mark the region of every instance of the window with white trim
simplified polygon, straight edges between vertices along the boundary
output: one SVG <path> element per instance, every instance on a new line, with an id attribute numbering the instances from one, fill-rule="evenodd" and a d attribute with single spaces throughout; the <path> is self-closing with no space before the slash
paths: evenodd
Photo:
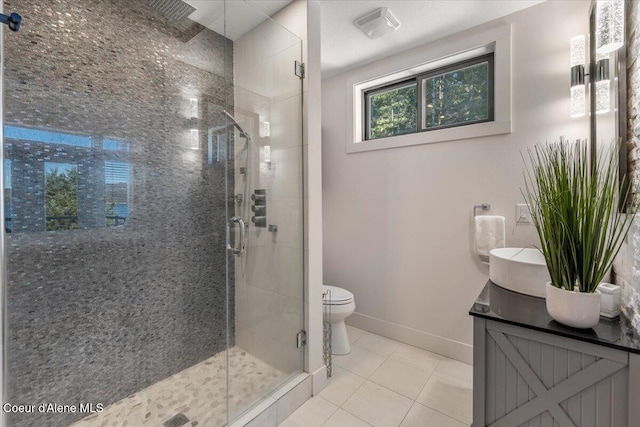
<path id="1" fill-rule="evenodd" d="M 494 121 L 494 53 L 485 54 L 449 64 L 416 75 L 362 90 L 364 111 L 363 124 L 363 141 L 421 132 L 425 132 L 454 127 Z"/>
<path id="2" fill-rule="evenodd" d="M 511 24 L 501 24 L 479 31 L 469 31 L 419 46 L 348 72 L 344 74 L 346 104 L 345 148 L 347 153 L 354 153 L 508 134 L 511 130 Z"/>

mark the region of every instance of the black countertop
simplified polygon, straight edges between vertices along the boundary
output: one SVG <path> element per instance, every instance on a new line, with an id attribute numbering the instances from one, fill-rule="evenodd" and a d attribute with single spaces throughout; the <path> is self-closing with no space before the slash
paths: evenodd
<path id="1" fill-rule="evenodd" d="M 544 299 L 521 294 L 504 289 L 489 280 L 469 311 L 470 315 L 523 327 L 613 348 L 640 354 L 640 336 L 631 328 L 623 315 L 615 319 L 600 318 L 600 322 L 592 329 L 577 329 L 562 325 L 551 318 L 547 311 Z"/>

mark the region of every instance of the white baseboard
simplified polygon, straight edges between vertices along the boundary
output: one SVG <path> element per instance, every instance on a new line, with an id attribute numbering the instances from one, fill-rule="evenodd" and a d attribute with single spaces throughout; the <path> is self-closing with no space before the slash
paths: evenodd
<path id="1" fill-rule="evenodd" d="M 356 312 L 347 318 L 347 324 L 376 334 L 439 354 L 462 362 L 471 364 L 473 359 L 473 349 L 472 345 L 453 340 L 439 336 L 398 324 Z"/>

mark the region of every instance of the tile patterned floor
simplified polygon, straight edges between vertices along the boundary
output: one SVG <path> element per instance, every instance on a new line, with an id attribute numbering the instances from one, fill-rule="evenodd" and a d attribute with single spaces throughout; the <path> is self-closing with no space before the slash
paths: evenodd
<path id="1" fill-rule="evenodd" d="M 348 326 L 349 339 L 352 343 L 352 352 L 345 356 L 333 356 L 333 374 L 326 389 L 308 401 L 282 423 L 281 427 L 469 427 L 472 421 L 472 366 Z"/>
<path id="2" fill-rule="evenodd" d="M 175 422 L 167 425 L 214 427 L 223 427 L 227 421 L 226 382 L 227 359 L 224 351 L 216 355 L 109 406 L 101 413 L 90 416 L 71 425 L 74 427 L 115 427 L 162 426 L 176 416 Z M 236 414 L 265 395 L 289 376 L 274 368 L 239 347 L 234 347 L 229 350 L 230 411 Z M 184 423 L 185 416 L 189 421 Z"/>

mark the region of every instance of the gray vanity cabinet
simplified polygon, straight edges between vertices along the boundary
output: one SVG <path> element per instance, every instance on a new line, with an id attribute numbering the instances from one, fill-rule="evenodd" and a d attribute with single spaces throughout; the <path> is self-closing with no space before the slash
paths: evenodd
<path id="1" fill-rule="evenodd" d="M 471 313 L 474 317 L 473 427 L 489 426 L 494 427 L 640 427 L 640 355 L 633 346 L 625 351 L 625 345 L 604 345 L 598 335 L 606 335 L 619 326 L 615 322 L 605 323 L 600 327 L 585 332 L 576 330 L 576 338 L 571 337 L 572 330 L 549 320 L 547 329 L 514 321 L 508 309 L 501 316 L 492 311 L 480 314 L 475 305 Z M 533 308 L 520 306 L 525 317 L 536 313 Z"/>

